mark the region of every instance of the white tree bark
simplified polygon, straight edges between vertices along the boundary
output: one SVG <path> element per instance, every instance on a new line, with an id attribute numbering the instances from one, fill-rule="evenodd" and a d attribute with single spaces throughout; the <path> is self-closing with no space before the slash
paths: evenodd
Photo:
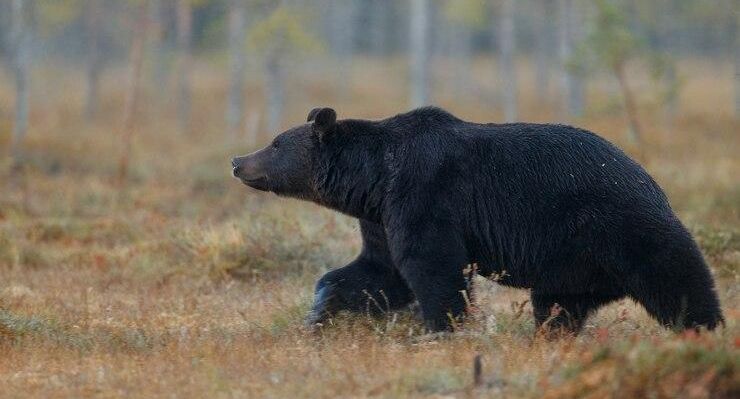
<path id="1" fill-rule="evenodd" d="M 740 119 L 740 12 L 736 8 L 735 12 L 736 16 L 735 27 L 735 68 L 734 72 L 735 74 L 734 78 L 735 100 L 735 114 L 736 118 Z"/>
<path id="2" fill-rule="evenodd" d="M 148 84 L 155 90 L 155 95 L 160 102 L 166 102 L 169 96 L 168 87 L 168 77 L 170 73 L 168 58 L 168 53 L 169 49 L 165 42 L 165 37 L 166 29 L 165 22 L 167 10 L 165 6 L 167 2 L 163 0 L 150 0 L 150 30 L 151 42 L 149 46 L 153 64 L 153 73 L 151 77 L 152 81 Z"/>
<path id="3" fill-rule="evenodd" d="M 13 60 L 15 87 L 15 118 L 13 128 L 12 155 L 16 164 L 21 163 L 22 153 L 22 145 L 28 129 L 29 115 L 29 78 L 32 40 L 29 19 L 31 5 L 29 0 L 13 0 L 11 7 L 11 40 L 13 47 Z"/>
<path id="4" fill-rule="evenodd" d="M 136 113 L 139 100 L 140 90 L 139 91 L 144 54 L 144 48 L 148 32 L 148 0 L 143 0 L 138 4 L 133 29 L 133 36 L 129 51 L 128 80 L 127 84 L 123 110 L 123 121 L 121 135 L 122 142 L 118 170 L 118 184 L 123 187 L 127 179 L 130 160 L 130 156 L 136 120 Z"/>
<path id="5" fill-rule="evenodd" d="M 665 117 L 668 124 L 672 124 L 678 112 L 679 100 L 678 91 L 679 87 L 677 68 L 677 60 L 672 56 L 664 66 L 665 68 L 663 79 L 663 84 L 665 85 L 666 95 L 664 107 L 665 111 Z M 670 56 L 675 50 L 677 31 L 675 27 L 676 15 L 675 11 L 671 9 L 662 9 L 654 22 L 656 25 L 658 51 Z"/>
<path id="6" fill-rule="evenodd" d="M 411 0 L 411 12 L 409 49 L 410 57 L 410 80 L 411 86 L 410 105 L 414 108 L 429 104 L 429 72 L 430 64 L 429 21 L 430 19 L 429 0 Z"/>
<path id="7" fill-rule="evenodd" d="M 552 29 L 549 16 L 550 17 L 552 9 L 552 0 L 540 0 L 535 4 L 534 11 L 534 20 L 536 32 L 535 65 L 535 76 L 537 100 L 540 104 L 547 103 L 549 98 L 550 70 L 550 66 L 552 62 L 550 50 Z"/>
<path id="8" fill-rule="evenodd" d="M 459 98 L 470 96 L 472 89 L 472 73 L 473 65 L 472 60 L 473 56 L 472 35 L 471 28 L 460 22 L 451 22 L 450 27 L 451 33 L 450 54 L 456 69 L 452 71 L 453 75 L 451 76 L 454 86 L 455 95 Z"/>
<path id="9" fill-rule="evenodd" d="M 191 42 L 192 40 L 192 6 L 189 0 L 178 0 L 176 8 L 177 48 L 178 56 L 177 87 L 177 112 L 180 129 L 183 133 L 189 129 L 191 105 L 191 80 L 192 58 Z"/>
<path id="10" fill-rule="evenodd" d="M 85 117 L 88 121 L 94 117 L 97 111 L 99 100 L 98 96 L 100 75 L 102 64 L 101 60 L 99 36 L 100 36 L 102 4 L 100 0 L 87 0 L 86 19 L 87 60 L 86 70 L 85 103 Z"/>
<path id="11" fill-rule="evenodd" d="M 267 126 L 269 134 L 276 135 L 279 131 L 281 125 L 284 102 L 284 96 L 283 81 L 284 77 L 283 70 L 283 66 L 279 54 L 275 51 L 271 51 L 266 55 L 265 73 L 265 86 L 267 102 Z"/>
<path id="12" fill-rule="evenodd" d="M 567 102 L 564 104 L 565 114 L 570 117 L 576 117 L 581 116 L 583 112 L 584 94 L 584 88 L 582 79 L 574 70 L 572 66 L 573 56 L 575 49 L 575 43 L 579 38 L 582 28 L 577 8 L 574 4 L 574 0 L 558 0 L 559 22 L 558 34 L 560 67 L 560 88 L 561 94 L 565 97 Z"/>
<path id="13" fill-rule="evenodd" d="M 355 36 L 354 34 L 357 23 L 356 18 L 357 14 L 357 2 L 354 0 L 332 0 L 330 9 L 331 37 L 330 43 L 335 57 L 335 65 L 337 73 L 337 87 L 340 99 L 346 99 L 349 94 L 352 60 L 354 53 Z"/>
<path id="14" fill-rule="evenodd" d="M 241 131 L 243 127 L 243 114 L 245 105 L 244 100 L 244 84 L 246 64 L 245 49 L 246 25 L 246 13 L 244 0 L 231 0 L 229 8 L 229 35 L 228 39 L 229 47 L 229 60 L 230 70 L 228 102 L 226 114 L 227 128 L 230 139 L 235 139 Z M 254 145 L 254 138 L 250 137 L 249 145 Z"/>
<path id="15" fill-rule="evenodd" d="M 370 20 L 369 25 L 369 32 L 368 32 L 371 51 L 374 55 L 386 55 L 388 51 L 388 35 L 390 20 L 390 14 L 392 10 L 394 0 L 374 0 L 370 5 L 367 17 Z M 362 11 L 365 11 L 364 6 Z"/>
<path id="16" fill-rule="evenodd" d="M 517 120 L 518 116 L 518 89 L 515 59 L 514 9 L 514 0 L 503 0 L 501 4 L 498 38 L 498 43 L 500 58 L 500 79 L 502 91 L 504 110 L 504 120 L 507 122 L 513 122 Z"/>

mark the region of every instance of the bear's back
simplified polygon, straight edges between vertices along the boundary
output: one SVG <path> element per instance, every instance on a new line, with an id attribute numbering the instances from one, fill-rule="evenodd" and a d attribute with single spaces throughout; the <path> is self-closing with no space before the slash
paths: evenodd
<path id="1" fill-rule="evenodd" d="M 410 171 L 410 175 L 403 180 L 409 183 L 417 181 L 449 186 L 453 184 L 457 191 L 468 191 L 494 197 L 513 206 L 524 206 L 545 209 L 554 203 L 595 202 L 620 206 L 649 207 L 648 211 L 671 212 L 667 198 L 655 181 L 643 168 L 610 142 L 590 131 L 561 124 L 510 123 L 504 124 L 489 123 L 483 124 L 464 121 L 439 108 L 425 107 L 380 121 L 379 125 L 395 137 L 399 144 L 394 160 L 399 163 L 393 169 Z"/>

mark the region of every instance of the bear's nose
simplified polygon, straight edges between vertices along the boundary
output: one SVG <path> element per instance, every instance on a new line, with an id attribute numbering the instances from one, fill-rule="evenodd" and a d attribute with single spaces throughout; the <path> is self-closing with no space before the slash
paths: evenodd
<path id="1" fill-rule="evenodd" d="M 232 172 L 233 176 L 238 177 L 239 173 L 241 172 L 242 168 L 238 159 L 239 158 L 233 158 L 231 162 L 232 168 Z"/>

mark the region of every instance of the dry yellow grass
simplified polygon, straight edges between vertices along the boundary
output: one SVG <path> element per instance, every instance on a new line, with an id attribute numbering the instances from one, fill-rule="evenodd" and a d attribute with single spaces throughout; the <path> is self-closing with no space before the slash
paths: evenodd
<path id="1" fill-rule="evenodd" d="M 48 83 L 48 95 L 34 107 L 25 169 L 12 174 L 6 157 L 0 166 L 0 397 L 369 397 L 628 397 L 685 398 L 737 397 L 740 393 L 740 279 L 740 134 L 730 112 L 730 73 L 702 74 L 702 63 L 685 64 L 688 81 L 676 120 L 667 126 L 646 85 L 641 93 L 647 135 L 642 154 L 644 165 L 667 191 L 677 212 L 696 235 L 718 279 L 727 326 L 712 334 L 678 335 L 662 329 L 638 307 L 626 300 L 603 309 L 577 338 L 549 342 L 535 337 L 526 291 L 505 289 L 485 280 L 478 281 L 477 311 L 462 331 L 439 340 L 421 335 L 419 323 L 407 312 L 372 320 L 364 316 L 342 317 L 316 336 L 303 329 L 301 321 L 311 301 L 313 282 L 326 270 L 349 262 L 359 248 L 359 234 L 353 221 L 319 207 L 249 191 L 229 177 L 228 158 L 249 148 L 224 140 L 222 129 L 224 83 L 211 65 L 200 65 L 197 77 L 193 134 L 183 137 L 175 131 L 170 109 L 147 96 L 138 121 L 130 181 L 123 190 L 114 184 L 118 145 L 115 135 L 121 102 L 120 71 L 111 71 L 105 83 L 101 118 L 91 125 L 81 122 L 79 92 L 65 93 L 65 84 L 78 88 L 77 75 L 61 82 L 54 75 L 39 72 L 40 85 Z M 381 66 L 363 59 L 356 70 L 353 96 L 339 104 L 321 79 L 293 76 L 297 94 L 289 96 L 285 126 L 302 121 L 311 106 L 333 103 L 343 116 L 378 117 L 404 110 L 404 95 L 400 61 Z M 594 88 L 589 115 L 575 123 L 598 132 L 635 154 L 636 149 L 624 140 L 625 119 L 607 106 L 615 101 Z M 484 99 L 446 97 L 440 89 L 439 103 L 468 119 L 494 121 L 501 114 Z M 537 103 L 531 87 L 525 85 L 521 100 L 523 120 L 551 120 L 556 112 Z M 476 354 L 483 360 L 483 384 L 473 387 L 472 365 Z M 0 108 L 10 109 L 12 93 L 6 81 L 0 82 Z M 0 146 L 7 148 L 11 123 L 0 118 Z M 489 60 L 477 60 L 475 69 L 482 81 L 490 68 Z M 261 107 L 259 87 L 249 87 L 250 103 Z"/>

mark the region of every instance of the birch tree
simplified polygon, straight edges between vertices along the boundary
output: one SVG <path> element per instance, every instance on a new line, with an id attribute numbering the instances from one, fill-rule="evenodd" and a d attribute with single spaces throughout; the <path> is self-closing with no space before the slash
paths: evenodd
<path id="1" fill-rule="evenodd" d="M 429 23 L 430 17 L 429 0 L 411 0 L 409 40 L 410 68 L 410 82 L 411 86 L 410 99 L 412 109 L 429 104 L 429 84 L 430 54 L 429 31 Z"/>
<path id="2" fill-rule="evenodd" d="M 99 101 L 98 95 L 99 91 L 99 83 L 102 66 L 102 61 L 100 44 L 102 12 L 102 0 L 87 0 L 85 14 L 85 30 L 87 45 L 87 64 L 85 70 L 85 105 L 84 111 L 85 117 L 88 121 L 96 115 Z"/>
<path id="3" fill-rule="evenodd" d="M 245 50 L 246 28 L 246 9 L 245 0 L 231 0 L 229 4 L 228 15 L 228 35 L 229 57 L 229 77 L 228 100 L 226 115 L 228 134 L 231 139 L 235 139 L 240 132 L 243 126 L 243 114 L 245 105 L 244 98 L 244 84 L 246 64 Z"/>
<path id="4" fill-rule="evenodd" d="M 32 37 L 30 21 L 32 9 L 32 0 L 13 0 L 11 7 L 11 39 L 13 54 L 13 63 L 15 90 L 15 116 L 13 128 L 12 155 L 16 165 L 21 164 L 23 143 L 28 129 L 29 117 L 29 83 Z"/>
<path id="5" fill-rule="evenodd" d="M 573 62 L 575 57 L 576 47 L 580 39 L 579 30 L 582 25 L 578 8 L 574 3 L 574 0 L 558 0 L 558 50 L 560 65 L 560 90 L 562 95 L 566 98 L 565 109 L 567 115 L 571 117 L 577 117 L 582 116 L 584 105 L 584 88 L 582 77 L 577 65 Z"/>
<path id="6" fill-rule="evenodd" d="M 644 32 L 645 38 L 645 44 L 651 47 L 644 52 L 650 62 L 651 77 L 655 80 L 659 87 L 657 99 L 663 105 L 666 122 L 671 125 L 678 111 L 678 100 L 683 81 L 679 73 L 675 55 L 679 42 L 677 38 L 680 31 L 677 27 L 686 25 L 689 20 L 686 14 L 681 12 L 681 3 L 674 0 L 656 0 L 637 4 L 633 3 L 627 10 L 629 20 L 637 20 L 628 24 L 630 32 Z M 636 25 L 639 29 L 632 26 Z"/>
<path id="7" fill-rule="evenodd" d="M 179 125 L 182 132 L 186 131 L 189 127 L 190 122 L 191 100 L 191 80 L 192 58 L 192 5 L 191 0 L 177 0 L 176 6 L 177 60 L 177 92 L 176 96 L 177 102 L 177 113 Z"/>
<path id="8" fill-rule="evenodd" d="M 366 15 L 369 20 L 368 32 L 369 46 L 372 53 L 376 55 L 386 55 L 388 51 L 389 33 L 391 15 L 395 2 L 392 0 L 376 0 L 366 3 L 362 9 L 363 15 Z"/>
<path id="9" fill-rule="evenodd" d="M 153 71 L 149 85 L 154 89 L 155 95 L 160 102 L 165 102 L 168 95 L 167 85 L 169 73 L 168 50 L 165 40 L 166 26 L 165 22 L 167 9 L 165 6 L 168 2 L 164 0 L 150 0 L 150 25 L 149 29 L 150 35 L 149 54 L 151 54 L 153 66 Z"/>
<path id="10" fill-rule="evenodd" d="M 500 5 L 500 12 L 498 36 L 498 47 L 500 59 L 500 80 L 502 91 L 504 110 L 504 121 L 509 122 L 516 121 L 518 116 L 518 93 L 517 74 L 515 62 L 515 43 L 514 20 L 514 0 L 503 0 Z"/>
<path id="11" fill-rule="evenodd" d="M 119 185 L 123 185 L 127 179 L 130 160 L 131 149 L 135 126 L 135 118 L 140 92 L 139 88 L 141 77 L 141 73 L 144 55 L 144 45 L 146 40 L 148 27 L 148 0 L 138 0 L 134 2 L 135 8 L 135 14 L 132 26 L 133 36 L 129 50 L 128 78 L 124 102 L 121 135 L 122 144 L 118 170 L 118 181 Z"/>
<path id="12" fill-rule="evenodd" d="M 735 115 L 737 119 L 740 119 L 740 9 L 735 8 L 735 22 L 734 31 L 735 41 L 734 45 L 735 49 L 734 66 L 734 72 L 735 108 Z"/>
<path id="13" fill-rule="evenodd" d="M 276 134 L 280 129 L 285 100 L 284 87 L 284 77 L 285 79 L 283 57 L 279 49 L 273 48 L 268 51 L 265 56 L 265 78 L 264 80 L 266 91 L 267 130 Z"/>
<path id="14" fill-rule="evenodd" d="M 589 35 L 587 42 L 587 48 L 596 65 L 604 68 L 613 74 L 616 79 L 620 89 L 626 115 L 629 123 L 628 138 L 639 145 L 642 140 L 642 126 L 638 114 L 638 108 L 635 96 L 628 77 L 627 68 L 630 61 L 640 55 L 641 43 L 636 35 L 630 30 L 625 13 L 614 4 L 606 0 L 596 0 L 595 4 L 597 13 L 593 31 Z"/>
<path id="15" fill-rule="evenodd" d="M 285 69 L 291 57 L 296 57 L 305 52 L 317 52 L 322 50 L 321 44 L 316 37 L 306 29 L 306 25 L 299 8 L 282 4 L 270 11 L 269 15 L 251 28 L 248 37 L 250 45 L 256 48 L 258 53 L 262 56 L 264 62 L 267 127 L 270 132 L 276 133 L 280 129 L 285 99 L 284 89 Z"/>
<path id="16" fill-rule="evenodd" d="M 552 59 L 552 54 L 550 50 L 552 42 L 551 37 L 554 30 L 552 25 L 550 16 L 553 10 L 553 0 L 537 0 L 534 5 L 533 10 L 533 15 L 535 31 L 535 47 L 534 51 L 535 67 L 535 77 L 537 100 L 541 103 L 547 102 L 549 95 L 550 78 Z"/>
<path id="17" fill-rule="evenodd" d="M 338 76 L 338 90 L 340 98 L 345 99 L 348 94 L 351 76 L 352 59 L 354 52 L 355 34 L 356 28 L 357 4 L 356 0 L 331 0 L 330 5 L 330 44 L 334 55 L 336 69 Z"/>
<path id="18" fill-rule="evenodd" d="M 455 62 L 455 69 L 451 78 L 454 84 L 455 94 L 460 97 L 469 95 L 473 88 L 472 83 L 473 36 L 474 30 L 483 27 L 486 22 L 485 14 L 486 8 L 484 0 L 446 0 L 444 14 L 450 25 L 449 55 Z"/>

